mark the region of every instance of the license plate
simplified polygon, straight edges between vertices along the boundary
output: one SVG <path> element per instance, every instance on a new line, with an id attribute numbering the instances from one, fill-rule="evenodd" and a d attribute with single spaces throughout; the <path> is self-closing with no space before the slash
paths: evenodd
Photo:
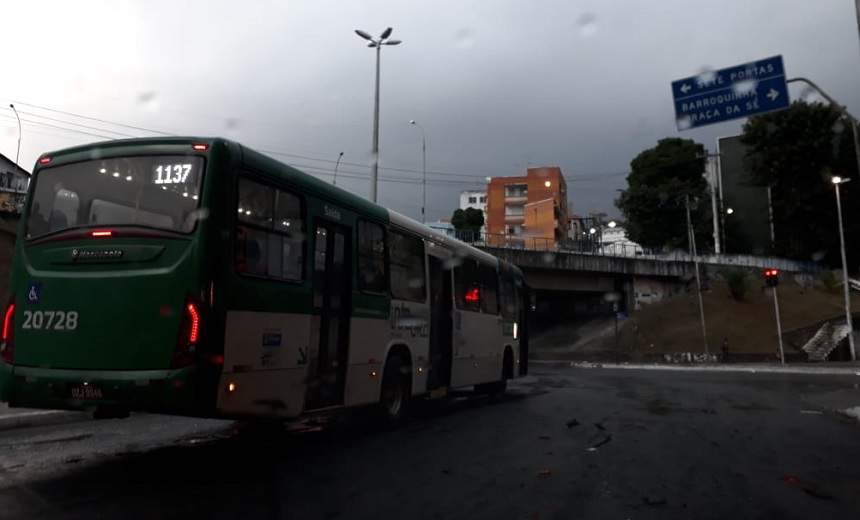
<path id="1" fill-rule="evenodd" d="M 71 388 L 71 397 L 74 399 L 103 399 L 103 392 L 101 387 L 92 385 L 77 385 L 72 387 Z"/>

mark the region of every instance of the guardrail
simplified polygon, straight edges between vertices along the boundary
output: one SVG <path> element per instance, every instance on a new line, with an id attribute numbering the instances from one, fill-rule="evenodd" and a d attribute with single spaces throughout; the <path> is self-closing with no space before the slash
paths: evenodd
<path id="1" fill-rule="evenodd" d="M 826 270 L 826 266 L 812 262 L 806 262 L 776 257 L 751 255 L 709 254 L 691 255 L 685 251 L 678 250 L 668 251 L 648 251 L 641 246 L 623 243 L 607 243 L 601 244 L 596 240 L 569 240 L 558 242 L 549 238 L 457 231 L 455 237 L 477 247 L 486 247 L 560 253 L 565 254 L 578 254 L 611 257 L 621 257 L 672 262 L 697 262 L 705 264 L 767 269 L 772 268 L 792 272 L 807 272 L 816 273 Z"/>

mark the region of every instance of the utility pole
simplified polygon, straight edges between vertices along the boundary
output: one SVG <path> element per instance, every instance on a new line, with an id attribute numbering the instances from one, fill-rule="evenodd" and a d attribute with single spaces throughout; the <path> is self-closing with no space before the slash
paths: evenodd
<path id="1" fill-rule="evenodd" d="M 713 228 L 714 250 L 715 254 L 721 254 L 720 225 L 720 212 L 718 208 L 717 194 L 718 190 L 718 163 L 719 153 L 711 154 L 698 155 L 697 158 L 702 158 L 706 160 L 706 171 L 711 193 L 712 212 L 713 218 Z"/>
<path id="2" fill-rule="evenodd" d="M 696 275 L 697 291 L 703 337 L 704 353 L 709 354 L 705 316 L 703 307 L 702 288 L 699 270 L 699 266 L 696 249 L 695 236 L 692 225 L 690 209 L 690 203 L 689 196 L 685 196 L 686 213 L 689 243 L 690 247 L 690 252 L 693 258 Z"/>

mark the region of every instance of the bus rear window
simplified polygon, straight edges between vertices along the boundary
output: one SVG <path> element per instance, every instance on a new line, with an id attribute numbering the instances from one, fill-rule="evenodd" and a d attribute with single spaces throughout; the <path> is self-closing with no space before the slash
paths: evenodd
<path id="1" fill-rule="evenodd" d="M 33 194 L 26 225 L 27 239 L 69 229 L 92 226 L 139 226 L 185 233 L 193 231 L 196 225 L 204 161 L 200 156 L 137 156 L 93 160 L 41 169 L 35 176 Z"/>

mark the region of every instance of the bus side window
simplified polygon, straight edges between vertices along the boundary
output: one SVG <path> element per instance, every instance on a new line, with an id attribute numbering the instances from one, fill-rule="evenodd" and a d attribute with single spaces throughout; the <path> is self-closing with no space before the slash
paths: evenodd
<path id="1" fill-rule="evenodd" d="M 494 267 L 483 264 L 479 264 L 479 270 L 481 293 L 481 308 L 482 312 L 496 315 L 499 313 L 498 302 L 498 276 Z"/>
<path id="2" fill-rule="evenodd" d="M 390 231 L 389 235 L 390 281 L 391 294 L 393 298 L 424 302 L 426 298 L 426 284 L 424 264 L 424 244 L 421 239 L 394 231 Z"/>
<path id="3" fill-rule="evenodd" d="M 480 282 L 477 262 L 470 259 L 464 259 L 454 270 L 455 292 L 456 290 L 455 299 L 457 307 L 461 309 L 473 311 L 479 311 L 481 307 L 481 299 Z"/>
<path id="4" fill-rule="evenodd" d="M 303 234 L 302 205 L 299 197 L 286 191 L 259 183 L 246 178 L 240 178 L 238 183 L 237 234 L 235 248 L 235 265 L 238 272 L 294 281 L 301 281 L 303 273 Z"/>
<path id="5" fill-rule="evenodd" d="M 519 305 L 513 278 L 508 274 L 500 273 L 499 278 L 499 300 L 502 316 L 507 319 L 517 319 Z"/>
<path id="6" fill-rule="evenodd" d="M 375 294 L 386 294 L 388 285 L 385 273 L 385 255 L 386 245 L 384 229 L 381 225 L 360 219 L 357 230 L 358 248 L 358 287 L 360 291 Z"/>

